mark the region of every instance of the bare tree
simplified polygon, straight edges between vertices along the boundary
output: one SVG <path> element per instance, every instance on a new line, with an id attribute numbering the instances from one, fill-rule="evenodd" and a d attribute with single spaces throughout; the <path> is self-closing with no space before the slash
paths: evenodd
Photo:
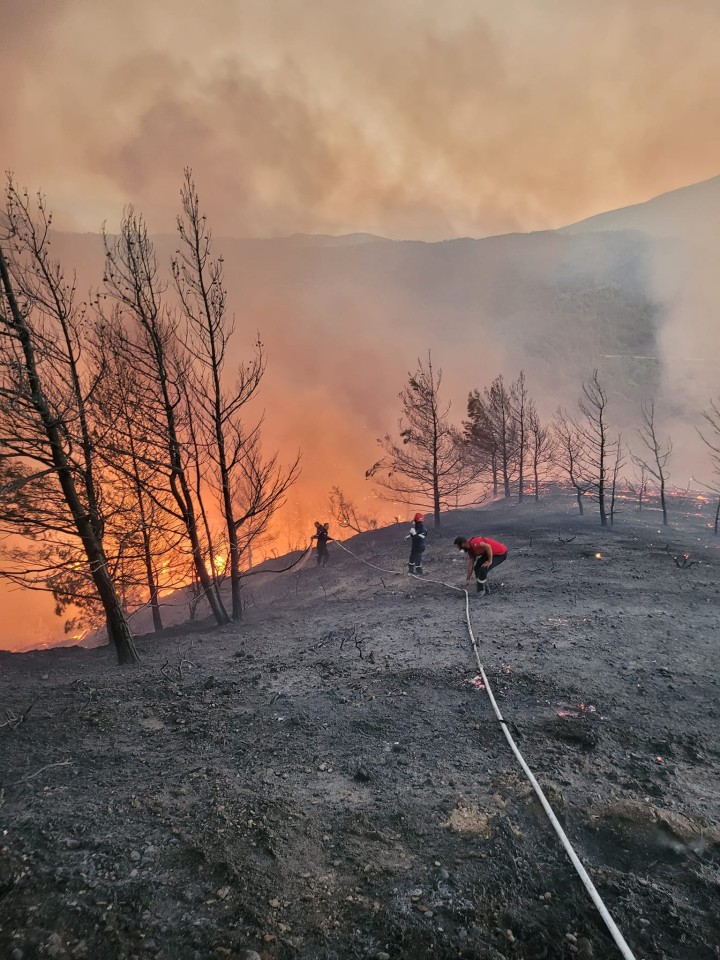
<path id="1" fill-rule="evenodd" d="M 172 271 L 189 329 L 189 348 L 195 361 L 188 383 L 202 441 L 208 452 L 211 469 L 204 474 L 204 484 L 213 484 L 219 495 L 228 550 L 233 620 L 239 620 L 242 615 L 240 558 L 241 554 L 240 528 L 244 530 L 245 548 L 250 541 L 247 536 L 264 528 L 298 474 L 299 457 L 285 470 L 279 466 L 277 456 L 263 459 L 260 440 L 261 422 L 246 430 L 241 418 L 243 410 L 258 391 L 265 372 L 266 362 L 262 344 L 257 340 L 253 358 L 237 367 L 234 383 L 229 389 L 224 382 L 225 363 L 228 346 L 234 331 L 234 322 L 228 317 L 222 258 L 212 259 L 212 235 L 205 216 L 201 213 L 197 190 L 190 170 L 186 168 L 181 193 L 182 214 L 176 219 L 181 246 L 172 261 Z"/>
<path id="2" fill-rule="evenodd" d="M 298 478 L 300 471 L 300 453 L 287 466 L 281 466 L 278 453 L 266 455 L 263 450 L 260 428 L 262 423 L 255 425 L 251 432 L 239 437 L 241 454 L 236 465 L 233 494 L 236 510 L 234 523 L 238 534 L 238 543 L 240 554 L 249 553 L 256 542 L 267 539 L 269 524 L 277 510 L 285 503 L 288 491 Z"/>
<path id="3" fill-rule="evenodd" d="M 567 476 L 570 483 L 574 490 L 580 515 L 584 516 L 584 506 L 583 499 L 588 490 L 590 485 L 583 475 L 583 466 L 585 455 L 585 445 L 580 426 L 566 411 L 558 409 L 555 416 L 554 426 L 557 442 L 559 467 Z"/>
<path id="4" fill-rule="evenodd" d="M 66 597 L 65 590 L 73 590 L 71 600 L 102 608 L 109 638 L 120 663 L 131 663 L 140 659 L 110 572 L 106 550 L 102 479 L 92 432 L 93 397 L 104 371 L 88 369 L 82 355 L 87 330 L 84 306 L 77 303 L 75 282 L 67 280 L 60 265 L 50 258 L 48 237 L 52 218 L 41 195 L 35 204 L 8 179 L 6 214 L 0 253 L 0 337 L 2 344 L 0 367 L 0 460 L 18 466 L 23 484 L 15 489 L 36 497 L 50 491 L 49 478 L 54 481 L 50 498 L 23 520 L 18 531 L 32 538 L 34 565 L 23 564 L 23 554 L 15 554 L 21 565 L 1 573 L 30 588 L 54 589 L 56 599 Z"/>
<path id="5" fill-rule="evenodd" d="M 618 435 L 615 445 L 615 458 L 612 471 L 610 497 L 610 509 L 609 513 L 610 525 L 614 527 L 614 522 L 616 511 L 616 502 L 620 472 L 625 463 L 622 445 L 622 436 Z"/>
<path id="6" fill-rule="evenodd" d="M 642 511 L 649 485 L 649 475 L 645 464 L 637 462 L 633 456 L 633 461 L 638 469 L 634 474 L 634 480 L 628 484 L 628 490 L 637 497 L 638 512 Z"/>
<path id="7" fill-rule="evenodd" d="M 615 443 L 609 437 L 607 418 L 607 395 L 599 380 L 597 369 L 588 380 L 583 383 L 581 397 L 578 404 L 583 417 L 579 424 L 580 435 L 583 442 L 584 454 L 582 466 L 584 473 L 584 480 L 598 503 L 601 524 L 604 528 L 608 523 L 607 497 L 608 491 L 609 465 L 616 453 Z"/>
<path id="8" fill-rule="evenodd" d="M 698 433 L 710 452 L 711 461 L 713 465 L 713 470 L 718 479 L 720 486 L 720 401 L 711 401 L 708 409 L 702 412 L 702 416 L 705 423 L 703 429 L 698 429 Z M 718 501 L 714 524 L 714 532 L 717 536 L 720 522 L 720 493 L 718 493 Z"/>
<path id="9" fill-rule="evenodd" d="M 463 422 L 463 442 L 468 462 L 472 465 L 477 477 L 482 477 L 486 472 L 490 473 L 494 497 L 498 495 L 500 470 L 500 441 L 497 435 L 488 390 L 483 393 L 476 389 L 469 394 L 467 403 L 468 419 Z"/>
<path id="10" fill-rule="evenodd" d="M 526 459 L 528 451 L 529 419 L 535 405 L 529 396 L 524 371 L 521 370 L 517 380 L 512 384 L 510 394 L 510 402 L 513 421 L 512 432 L 515 440 L 514 447 L 514 452 L 517 465 L 517 485 L 519 502 L 523 502 L 526 481 L 525 474 Z"/>
<path id="11" fill-rule="evenodd" d="M 137 605 L 150 605 L 155 631 L 163 629 L 160 595 L 162 589 L 175 589 L 184 584 L 187 576 L 183 526 L 176 516 L 169 488 L 159 482 L 157 464 L 163 457 L 157 446 L 153 414 L 146 383 L 133 363 L 133 351 L 119 317 L 113 316 L 108 323 L 102 316 L 96 327 L 95 350 L 106 359 L 107 374 L 97 393 L 98 427 L 98 449 L 103 461 L 103 472 L 107 479 L 108 496 L 115 502 L 113 527 L 118 528 L 123 566 L 120 582 L 123 590 L 129 587 L 139 593 Z"/>
<path id="12" fill-rule="evenodd" d="M 462 444 L 459 436 L 449 423 L 450 404 L 444 405 L 439 397 L 443 371 L 433 369 L 430 353 L 426 363 L 418 359 L 418 367 L 414 374 L 409 374 L 408 384 L 399 395 L 404 413 L 399 422 L 400 444 L 387 434 L 380 442 L 386 456 L 367 471 L 366 476 L 371 477 L 384 492 L 385 498 L 432 509 L 435 528 L 439 528 L 441 509 L 459 506 L 464 496 L 468 495 L 474 477 L 463 454 Z"/>
<path id="13" fill-rule="evenodd" d="M 654 400 L 641 405 L 642 426 L 638 431 L 640 439 L 647 451 L 646 456 L 633 455 L 632 459 L 644 472 L 652 477 L 658 486 L 663 517 L 663 525 L 668 526 L 668 516 L 666 496 L 667 470 L 667 464 L 672 454 L 673 446 L 670 437 L 663 444 L 658 438 L 655 419 L 655 404 Z"/>
<path id="14" fill-rule="evenodd" d="M 502 374 L 493 381 L 487 393 L 487 405 L 493 432 L 496 439 L 498 455 L 498 465 L 502 481 L 504 497 L 508 499 L 511 495 L 511 483 L 514 478 L 517 465 L 517 447 L 516 420 L 514 415 L 511 392 L 506 388 Z"/>
<path id="15" fill-rule="evenodd" d="M 534 484 L 534 498 L 536 502 L 539 500 L 541 484 L 547 481 L 553 470 L 557 455 L 557 445 L 552 430 L 541 422 L 534 404 L 531 403 L 528 412 L 528 449 Z"/>
<path id="16" fill-rule="evenodd" d="M 166 480 L 175 502 L 176 514 L 183 524 L 189 542 L 197 577 L 217 623 L 224 624 L 230 619 L 214 587 L 209 568 L 213 562 L 202 542 L 197 516 L 197 506 L 188 472 L 187 451 L 183 441 L 183 416 L 184 382 L 188 375 L 189 359 L 178 336 L 177 319 L 162 303 L 163 287 L 159 279 L 156 258 L 144 221 L 131 208 L 124 214 L 119 237 L 113 240 L 105 233 L 105 282 L 109 293 L 136 325 L 137 336 L 127 341 L 132 344 L 134 364 L 143 374 L 147 391 L 146 402 L 153 409 L 152 418 L 157 430 L 157 448 L 164 453 L 156 465 Z"/>
<path id="17" fill-rule="evenodd" d="M 358 512 L 353 501 L 347 498 L 344 493 L 338 486 L 331 488 L 330 497 L 330 510 L 332 515 L 341 527 L 351 530 L 358 534 L 371 529 L 376 529 L 378 524 L 377 519 Z"/>

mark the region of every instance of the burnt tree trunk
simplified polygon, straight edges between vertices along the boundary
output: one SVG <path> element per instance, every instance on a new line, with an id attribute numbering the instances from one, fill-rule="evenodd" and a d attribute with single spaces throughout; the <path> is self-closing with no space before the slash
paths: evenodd
<path id="1" fill-rule="evenodd" d="M 27 377 L 33 406 L 39 417 L 49 445 L 53 466 L 74 525 L 83 545 L 92 577 L 104 610 L 109 640 L 114 645 L 119 664 L 134 663 L 140 659 L 114 584 L 110 576 L 101 538 L 87 511 L 84 507 L 76 486 L 74 473 L 63 445 L 62 423 L 53 415 L 42 387 L 31 330 L 17 302 L 4 255 L 0 248 L 0 274 L 11 314 L 10 323 L 21 345 L 24 369 Z"/>

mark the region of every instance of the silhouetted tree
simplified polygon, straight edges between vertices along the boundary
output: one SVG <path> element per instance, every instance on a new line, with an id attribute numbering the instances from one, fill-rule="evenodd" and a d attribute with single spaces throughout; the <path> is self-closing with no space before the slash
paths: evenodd
<path id="1" fill-rule="evenodd" d="M 330 510 L 332 515 L 341 527 L 349 529 L 359 534 L 365 531 L 377 528 L 378 520 L 357 512 L 354 502 L 347 498 L 342 490 L 336 486 L 330 491 Z"/>
<path id="2" fill-rule="evenodd" d="M 494 426 L 487 389 L 483 394 L 477 388 L 469 394 L 467 403 L 468 419 L 463 422 L 463 441 L 467 462 L 471 464 L 477 477 L 482 477 L 486 472 L 490 472 L 493 491 L 493 495 L 497 496 L 499 485 L 499 455 L 500 445 Z"/>
<path id="3" fill-rule="evenodd" d="M 645 464 L 636 462 L 633 457 L 633 462 L 635 462 L 639 472 L 635 472 L 633 481 L 628 484 L 629 491 L 637 497 L 638 508 L 638 512 L 642 511 L 644 501 L 647 494 L 649 483 L 649 475 Z"/>
<path id="4" fill-rule="evenodd" d="M 196 456 L 200 446 L 207 451 L 209 469 L 203 472 L 203 485 L 213 485 L 218 494 L 225 525 L 232 603 L 232 618 L 237 621 L 242 616 L 240 559 L 241 553 L 240 527 L 244 528 L 245 541 L 250 532 L 264 528 L 298 475 L 299 455 L 286 470 L 280 467 L 276 456 L 263 459 L 260 439 L 261 423 L 246 429 L 241 417 L 243 410 L 260 388 L 266 365 L 262 344 L 257 340 L 253 359 L 238 365 L 232 387 L 224 384 L 225 361 L 229 342 L 235 327 L 227 312 L 226 293 L 223 284 L 223 258 L 212 259 L 212 235 L 205 216 L 200 211 L 199 199 L 191 171 L 186 168 L 181 193 L 182 213 L 177 219 L 180 247 L 172 261 L 172 272 L 188 326 L 187 344 L 194 361 L 186 383 L 197 431 Z M 201 486 L 196 484 L 196 498 L 202 502 Z"/>
<path id="5" fill-rule="evenodd" d="M 164 477 L 175 501 L 176 515 L 183 523 L 189 542 L 197 577 L 217 623 L 224 624 L 230 619 L 219 596 L 215 591 L 210 571 L 214 558 L 203 546 L 197 515 L 197 507 L 188 470 L 188 458 L 183 436 L 187 411 L 184 407 L 184 385 L 190 361 L 178 333 L 177 317 L 162 303 L 163 286 L 159 279 L 156 257 L 144 222 L 130 207 L 123 217 L 119 236 L 113 240 L 105 233 L 105 283 L 109 293 L 136 325 L 136 336 L 128 339 L 136 366 L 144 375 L 147 408 L 152 408 L 151 418 L 156 430 L 156 449 L 163 452 L 156 465 Z"/>
<path id="6" fill-rule="evenodd" d="M 616 510 L 616 502 L 620 472 L 625 463 L 622 446 L 622 436 L 618 435 L 615 445 L 615 458 L 612 471 L 610 495 L 610 509 L 609 513 L 610 525 L 614 527 L 614 521 Z"/>
<path id="7" fill-rule="evenodd" d="M 511 386 L 510 397 L 510 403 L 513 422 L 512 427 L 512 434 L 514 438 L 514 453 L 517 465 L 517 485 L 519 502 L 523 502 L 525 486 L 525 467 L 528 450 L 529 420 L 535 405 L 529 396 L 524 371 L 520 371 L 518 378 Z"/>
<path id="8" fill-rule="evenodd" d="M 517 474 L 517 420 L 513 407 L 513 391 L 506 388 L 502 374 L 481 392 L 475 389 L 468 397 L 468 419 L 463 424 L 465 444 L 477 471 L 481 472 L 487 463 L 492 473 L 493 491 L 496 496 L 501 483 L 505 499 L 511 497 L 511 484 Z M 524 375 L 521 376 L 524 386 Z"/>
<path id="9" fill-rule="evenodd" d="M 654 400 L 641 405 L 642 426 L 638 431 L 639 436 L 648 453 L 644 455 L 633 455 L 632 459 L 644 472 L 652 477 L 658 486 L 663 517 L 663 525 L 668 525 L 668 516 L 666 496 L 667 470 L 667 464 L 672 454 L 673 446 L 670 437 L 663 444 L 658 438 L 655 420 L 655 404 Z"/>
<path id="10" fill-rule="evenodd" d="M 113 502 L 114 528 L 122 544 L 123 571 L 119 581 L 124 592 L 130 590 L 136 603 L 150 605 L 155 631 L 163 629 L 160 596 L 161 589 L 175 589 L 184 584 L 187 578 L 183 526 L 176 515 L 169 489 L 159 480 L 162 474 L 156 466 L 162 459 L 162 452 L 157 448 L 152 409 L 145 380 L 133 363 L 133 351 L 119 318 L 115 316 L 108 321 L 102 318 L 96 328 L 96 349 L 105 359 L 107 374 L 96 394 L 99 438 L 98 451 L 103 460 L 103 472 L 108 481 L 106 497 Z"/>
<path id="11" fill-rule="evenodd" d="M 441 509 L 459 506 L 464 496 L 468 495 L 475 476 L 464 456 L 460 437 L 448 422 L 450 404 L 444 405 L 439 397 L 443 371 L 433 369 L 430 353 L 426 362 L 419 360 L 415 374 L 409 374 L 408 384 L 399 395 L 404 413 L 398 423 L 400 444 L 388 434 L 379 442 L 386 456 L 367 471 L 366 476 L 373 478 L 388 499 L 432 509 L 435 528 L 439 528 Z"/>
<path id="12" fill-rule="evenodd" d="M 534 497 L 537 503 L 539 497 L 541 484 L 547 481 L 556 466 L 557 448 L 556 440 L 552 430 L 541 422 L 533 402 L 528 411 L 528 448 L 529 458 L 532 468 L 534 487 Z"/>
<path id="13" fill-rule="evenodd" d="M 585 455 L 585 445 L 580 426 L 565 410 L 558 409 L 555 416 L 554 426 L 558 452 L 558 464 L 561 471 L 566 474 L 570 483 L 574 490 L 580 515 L 584 516 L 584 508 L 583 499 L 589 488 L 589 482 L 583 477 L 583 466 Z"/>
<path id="14" fill-rule="evenodd" d="M 704 427 L 698 430 L 699 435 L 709 450 L 714 472 L 720 484 L 720 402 L 711 401 L 708 409 L 702 412 L 702 416 L 705 423 Z M 714 524 L 714 532 L 717 536 L 720 522 L 720 494 L 719 492 Z"/>
<path id="15" fill-rule="evenodd" d="M 607 395 L 598 378 L 598 373 L 596 369 L 590 378 L 583 383 L 581 396 L 578 405 L 583 416 L 578 424 L 583 450 L 581 468 L 584 481 L 598 503 L 601 524 L 604 528 L 608 523 L 607 497 L 608 489 L 609 467 L 616 453 L 616 443 L 610 440 L 607 419 Z"/>
<path id="16" fill-rule="evenodd" d="M 49 232 L 52 218 L 41 195 L 35 204 L 8 179 L 6 212 L 0 242 L 0 460 L 12 468 L 17 465 L 14 491 L 34 502 L 15 529 L 30 539 L 31 547 L 15 551 L 16 565 L 2 574 L 27 587 L 53 590 L 60 605 L 68 601 L 102 608 L 109 638 L 120 663 L 136 662 L 139 658 L 109 567 L 105 545 L 106 525 L 101 474 L 93 434 L 92 416 L 93 396 L 105 372 L 84 363 L 83 351 L 88 331 L 86 309 L 77 300 L 74 279 L 68 282 L 60 265 L 49 256 Z"/>
<path id="17" fill-rule="evenodd" d="M 503 378 L 501 374 L 492 383 L 487 394 L 487 404 L 493 431 L 497 442 L 499 471 L 502 479 L 504 497 L 508 499 L 511 495 L 511 482 L 514 478 L 517 461 L 517 447 L 516 420 L 513 414 L 511 393 L 505 386 Z"/>

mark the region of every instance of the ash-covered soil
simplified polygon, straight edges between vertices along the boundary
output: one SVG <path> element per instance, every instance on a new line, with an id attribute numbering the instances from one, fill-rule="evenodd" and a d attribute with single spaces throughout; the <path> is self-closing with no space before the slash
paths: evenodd
<path id="1" fill-rule="evenodd" d="M 247 614 L 243 624 L 215 630 L 207 623 L 140 640 L 141 666 L 122 670 L 107 647 L 0 656 L 0 957 L 138 958 L 217 960 L 259 956 L 267 960 L 466 957 L 481 960 L 612 960 L 618 953 L 500 731 L 485 693 L 471 684 L 477 668 L 465 628 L 463 595 L 406 577 L 405 525 L 348 540 L 349 549 L 399 574 L 381 574 L 331 546 L 331 563 L 319 572 L 310 557 L 297 571 L 246 580 Z M 556 505 L 496 506 L 446 517 L 443 531 L 428 538 L 426 577 L 460 584 L 465 560 L 451 544 L 457 533 L 493 535 L 509 544 L 511 558 L 491 575 L 492 596 L 471 596 L 472 620 L 489 680 L 522 751 L 637 959 L 716 960 L 720 954 L 720 844 L 718 760 L 719 545 L 704 517 L 688 515 L 661 533 L 657 513 L 625 513 L 611 531 Z"/>

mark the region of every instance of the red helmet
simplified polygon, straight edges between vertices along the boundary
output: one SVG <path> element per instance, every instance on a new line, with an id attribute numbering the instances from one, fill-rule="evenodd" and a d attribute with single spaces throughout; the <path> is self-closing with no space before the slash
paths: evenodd
<path id="1" fill-rule="evenodd" d="M 424 515 L 420 513 L 416 513 L 414 517 L 414 522 L 422 522 L 424 519 Z"/>

